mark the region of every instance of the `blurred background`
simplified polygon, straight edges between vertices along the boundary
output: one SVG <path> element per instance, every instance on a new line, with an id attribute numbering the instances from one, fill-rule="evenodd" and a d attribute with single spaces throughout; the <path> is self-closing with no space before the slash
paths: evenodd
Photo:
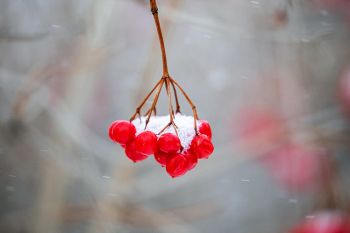
<path id="1" fill-rule="evenodd" d="M 128 160 L 121 148 L 109 140 L 107 131 L 111 122 L 117 119 L 129 119 L 138 104 L 161 77 L 161 57 L 153 19 L 148 0 L 0 0 L 0 232 L 5 233 L 196 233 L 308 233 L 349 233 L 350 189 L 350 2 L 346 0 L 159 0 L 158 5 L 165 38 L 171 75 L 183 86 L 197 105 L 200 118 L 208 120 L 212 124 L 215 153 L 183 177 L 171 179 L 152 157 L 137 165 Z M 165 114 L 167 110 L 165 96 L 161 96 L 159 114 Z M 192 114 L 188 106 L 184 112 Z"/>

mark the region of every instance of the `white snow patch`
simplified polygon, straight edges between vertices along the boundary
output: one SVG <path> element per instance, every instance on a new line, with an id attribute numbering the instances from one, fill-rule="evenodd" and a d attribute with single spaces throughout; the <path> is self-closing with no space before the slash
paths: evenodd
<path id="1" fill-rule="evenodd" d="M 175 123 L 178 127 L 177 131 L 181 144 L 185 151 L 189 148 L 192 141 L 195 136 L 194 123 L 194 119 L 192 116 L 188 116 L 180 114 L 176 114 L 174 120 Z M 145 131 L 150 131 L 154 133 L 159 137 L 158 133 L 170 122 L 170 115 L 164 116 L 153 116 L 151 117 L 146 129 L 145 128 L 146 117 L 137 118 L 132 122 L 135 126 L 137 131 L 136 135 L 137 135 Z M 175 131 L 173 126 L 169 126 L 162 134 L 167 133 L 172 133 L 176 135 Z M 200 123 L 201 125 L 200 121 L 197 121 L 197 126 L 199 129 Z"/>

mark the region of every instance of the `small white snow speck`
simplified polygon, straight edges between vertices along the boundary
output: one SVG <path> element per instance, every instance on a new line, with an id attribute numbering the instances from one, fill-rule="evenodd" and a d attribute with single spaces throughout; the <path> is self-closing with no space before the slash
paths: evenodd
<path id="1" fill-rule="evenodd" d="M 296 199 L 289 199 L 288 201 L 291 203 L 298 203 L 298 200 Z"/>
<path id="2" fill-rule="evenodd" d="M 314 219 L 316 217 L 312 215 L 308 215 L 307 217 L 306 215 L 306 219 Z"/>
<path id="3" fill-rule="evenodd" d="M 102 178 L 106 179 L 110 179 L 112 177 L 108 176 L 102 176 Z"/>
<path id="4" fill-rule="evenodd" d="M 63 25 L 53 24 L 50 26 L 53 28 L 61 28 L 62 26 Z"/>
<path id="5" fill-rule="evenodd" d="M 301 41 L 302 42 L 306 43 L 310 42 L 310 40 L 306 38 L 302 38 Z"/>
<path id="6" fill-rule="evenodd" d="M 252 4 L 252 7 L 257 8 L 261 7 L 260 6 L 260 3 L 257 1 L 254 0 L 249 2 Z"/>
<path id="7" fill-rule="evenodd" d="M 250 182 L 250 180 L 248 179 L 241 179 L 241 182 Z"/>

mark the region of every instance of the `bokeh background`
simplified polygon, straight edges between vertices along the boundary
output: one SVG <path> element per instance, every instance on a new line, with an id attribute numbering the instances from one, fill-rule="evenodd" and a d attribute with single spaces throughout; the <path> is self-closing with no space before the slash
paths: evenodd
<path id="1" fill-rule="evenodd" d="M 334 219 L 349 223 L 350 173 L 350 3 L 346 0 L 159 0 L 158 5 L 165 38 L 171 75 L 182 85 L 197 105 L 200 118 L 208 120 L 212 124 L 215 153 L 183 177 L 171 179 L 152 157 L 141 163 L 134 164 L 125 156 L 123 150 L 109 140 L 107 131 L 110 123 L 116 119 L 129 119 L 135 108 L 161 76 L 161 56 L 148 0 L 0 0 L 0 232 L 5 233 L 189 233 L 289 233 L 296 227 L 315 220 L 328 229 L 321 233 L 333 233 Z M 159 114 L 166 113 L 166 102 L 164 94 L 160 101 Z M 181 99 L 186 113 L 192 114 L 185 101 Z"/>

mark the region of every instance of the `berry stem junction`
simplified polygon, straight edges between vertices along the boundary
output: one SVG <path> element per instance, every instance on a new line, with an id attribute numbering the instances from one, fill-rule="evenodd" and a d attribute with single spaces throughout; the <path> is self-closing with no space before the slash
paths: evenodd
<path id="1" fill-rule="evenodd" d="M 137 116 L 140 118 L 142 113 L 141 112 L 147 102 L 151 96 L 154 96 L 151 106 L 144 115 L 146 117 L 145 130 L 148 125 L 151 118 L 152 114 L 156 115 L 156 108 L 160 94 L 164 86 L 167 94 L 168 101 L 168 105 L 170 120 L 169 122 L 158 134 L 162 133 L 172 125 L 177 135 L 178 134 L 177 130 L 178 128 L 174 121 L 176 112 L 181 114 L 181 108 L 178 96 L 178 90 L 182 93 L 192 110 L 194 121 L 194 130 L 198 136 L 197 122 L 198 118 L 198 114 L 195 106 L 193 102 L 188 95 L 184 90 L 169 74 L 167 60 L 165 45 L 160 23 L 158 13 L 158 9 L 157 5 L 156 0 L 150 0 L 150 5 L 151 11 L 153 15 L 156 27 L 161 49 L 163 69 L 163 74 L 160 80 L 156 84 L 150 92 L 144 99 L 137 108 L 135 112 L 130 119 L 132 122 Z M 173 97 L 175 100 L 175 111 L 173 104 Z"/>

